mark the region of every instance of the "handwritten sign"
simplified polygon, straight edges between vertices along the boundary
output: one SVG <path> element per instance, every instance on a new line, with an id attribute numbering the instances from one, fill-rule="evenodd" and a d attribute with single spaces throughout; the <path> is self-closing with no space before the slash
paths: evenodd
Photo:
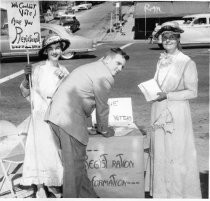
<path id="1" fill-rule="evenodd" d="M 143 146 L 143 137 L 139 134 L 120 137 L 115 137 L 107 138 L 96 136 L 90 137 L 87 149 L 86 163 L 86 167 L 91 184 L 94 189 L 98 195 L 102 198 L 144 198 L 144 169 Z"/>
<path id="2" fill-rule="evenodd" d="M 147 2 L 144 6 L 144 11 L 145 13 L 149 12 L 156 13 L 162 13 L 161 8 L 158 6 L 153 6 L 152 4 L 152 6 L 148 3 Z"/>
<path id="3" fill-rule="evenodd" d="M 10 45 L 10 49 L 36 49 L 41 48 L 41 43 L 40 24 L 40 20 L 39 5 L 38 1 L 9 1 L 7 10 L 8 12 L 8 21 L 9 33 Z"/>
<path id="4" fill-rule="evenodd" d="M 133 121 L 132 104 L 131 98 L 129 97 L 127 98 L 112 98 L 108 99 L 109 111 L 109 125 L 112 126 L 124 123 L 132 123 Z M 96 118 L 95 109 L 92 115 L 92 123 L 95 124 L 96 122 Z"/>
<path id="5" fill-rule="evenodd" d="M 109 124 L 111 125 L 115 125 L 117 123 L 132 123 L 133 121 L 132 105 L 131 98 L 111 98 L 108 100 L 109 108 Z"/>

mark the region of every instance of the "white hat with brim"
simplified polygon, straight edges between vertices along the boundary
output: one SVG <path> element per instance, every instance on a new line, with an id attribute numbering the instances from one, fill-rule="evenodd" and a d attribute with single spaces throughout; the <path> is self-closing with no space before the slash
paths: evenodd
<path id="1" fill-rule="evenodd" d="M 167 23 L 163 23 L 160 30 L 158 30 L 158 31 L 155 35 L 155 37 L 157 37 L 161 34 L 168 32 L 175 34 L 180 34 L 184 32 L 184 30 L 180 28 L 178 23 L 176 22 L 165 22 Z"/>
<path id="2" fill-rule="evenodd" d="M 44 53 L 45 55 L 45 50 L 51 45 L 57 43 L 61 43 L 62 45 L 62 51 L 64 51 L 69 47 L 70 43 L 71 42 L 67 39 L 64 39 L 60 37 L 61 36 L 54 34 L 50 34 L 52 35 L 47 35 L 43 41 L 42 49 L 40 51 L 39 49 L 39 54 L 41 57 Z"/>

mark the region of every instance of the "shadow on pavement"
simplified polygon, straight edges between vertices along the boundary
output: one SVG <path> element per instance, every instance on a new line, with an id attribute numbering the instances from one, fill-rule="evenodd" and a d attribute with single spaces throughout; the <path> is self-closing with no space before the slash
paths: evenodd
<path id="1" fill-rule="evenodd" d="M 195 46 L 182 46 L 183 51 L 185 49 L 206 49 L 210 48 L 210 46 L 208 45 L 197 45 Z M 151 47 L 148 49 L 153 50 L 164 50 L 164 49 L 157 46 L 155 47 Z"/>
<path id="2" fill-rule="evenodd" d="M 210 46 L 208 45 L 197 45 L 195 46 L 182 46 L 182 49 L 205 49 L 210 48 Z"/>
<path id="3" fill-rule="evenodd" d="M 1 63 L 12 63 L 23 62 L 27 62 L 27 58 L 26 56 L 24 57 L 25 56 L 21 57 L 7 58 L 1 59 Z M 69 61 L 79 59 L 89 59 L 96 58 L 96 56 L 91 54 L 77 54 L 71 59 L 69 59 Z M 30 62 L 37 62 L 45 60 L 47 58 L 34 57 L 30 57 Z M 62 59 L 61 59 L 59 60 L 64 60 Z"/>
<path id="4" fill-rule="evenodd" d="M 90 54 L 77 54 L 73 57 L 75 58 L 72 58 L 72 60 L 83 59 L 90 59 L 98 57 L 97 56 Z"/>
<path id="5" fill-rule="evenodd" d="M 19 57 L 7 58 L 1 59 L 1 63 L 12 63 L 23 62 L 27 62 L 27 57 L 25 56 L 21 57 Z M 31 61 L 36 62 L 40 61 L 43 60 L 38 57 L 30 57 L 30 63 Z"/>
<path id="6" fill-rule="evenodd" d="M 148 49 L 153 50 L 164 50 L 162 49 L 157 46 L 158 47 L 151 47 Z"/>

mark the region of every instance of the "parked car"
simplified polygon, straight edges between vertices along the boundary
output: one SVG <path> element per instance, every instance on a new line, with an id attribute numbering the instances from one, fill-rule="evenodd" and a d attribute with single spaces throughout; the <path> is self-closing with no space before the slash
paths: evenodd
<path id="1" fill-rule="evenodd" d="M 92 8 L 92 3 L 79 3 L 81 4 L 72 7 L 72 11 L 73 10 L 76 12 L 80 10 L 87 10 L 91 8 Z"/>
<path id="2" fill-rule="evenodd" d="M 183 17 L 181 21 L 176 21 L 179 23 L 180 29 L 181 27 L 184 31 L 185 32 L 181 33 L 181 38 L 180 42 L 182 45 L 195 44 L 210 44 L 210 13 L 206 14 L 202 14 L 188 15 Z M 158 46 L 162 48 L 162 37 L 160 36 L 157 38 L 155 38 L 155 34 L 161 27 L 161 26 L 157 26 L 153 32 L 152 35 L 152 43 L 157 44 L 158 44 Z"/>
<path id="3" fill-rule="evenodd" d="M 86 53 L 91 52 L 96 50 L 95 45 L 92 39 L 89 39 L 81 36 L 73 35 L 70 31 L 59 25 L 47 23 L 41 23 L 41 37 L 43 41 L 44 37 L 50 33 L 56 33 L 62 37 L 62 38 L 66 38 L 70 40 L 71 43 L 69 48 L 65 51 L 61 57 L 63 59 L 69 59 L 73 58 L 75 54 L 80 53 Z M 0 56 L 2 60 L 2 58 L 11 57 L 26 56 L 26 51 L 24 50 L 10 50 L 9 43 L 9 36 L 10 35 L 6 34 L 1 36 L 0 44 L 1 48 Z M 30 56 L 38 56 L 38 49 L 34 50 L 29 50 L 30 52 Z"/>
<path id="4" fill-rule="evenodd" d="M 78 6 L 79 10 L 87 10 L 91 8 L 92 8 L 92 3 L 87 3 L 83 2 L 85 3 L 80 3 Z"/>
<path id="5" fill-rule="evenodd" d="M 70 16 L 72 15 L 62 15 L 61 17 L 55 18 L 59 20 L 53 22 L 53 23 L 58 24 L 65 27 L 67 29 L 71 30 L 72 33 L 75 33 L 78 29 L 79 31 L 80 25 L 80 24 L 78 20 L 74 20 L 76 19 L 76 16 L 74 15 Z"/>
<path id="6" fill-rule="evenodd" d="M 54 18 L 53 14 L 51 13 L 43 13 L 44 18 L 45 22 L 49 22 L 53 20 Z"/>
<path id="7" fill-rule="evenodd" d="M 71 17 L 75 16 L 74 13 L 74 11 L 69 7 L 60 7 L 60 9 L 58 9 L 58 10 L 54 12 L 54 19 L 57 19 L 64 15 L 67 15 Z"/>
<path id="8" fill-rule="evenodd" d="M 74 13 L 79 11 L 79 7 L 77 6 L 72 6 L 71 8 Z"/>

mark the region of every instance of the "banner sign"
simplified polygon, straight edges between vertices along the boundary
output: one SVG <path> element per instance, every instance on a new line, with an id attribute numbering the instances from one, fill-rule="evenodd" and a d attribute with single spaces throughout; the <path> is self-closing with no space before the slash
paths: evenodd
<path id="1" fill-rule="evenodd" d="M 110 98 L 108 99 L 109 111 L 109 125 L 112 126 L 124 123 L 128 124 L 133 122 L 133 121 L 132 102 L 130 97 L 125 97 L 127 98 Z M 96 122 L 96 118 L 95 109 L 94 112 L 92 114 L 92 120 L 93 126 Z"/>
<path id="2" fill-rule="evenodd" d="M 89 138 L 89 142 L 87 146 L 86 167 L 91 184 L 94 189 L 99 197 L 104 198 L 144 198 L 144 168 L 143 145 L 143 137 L 138 130 L 139 135 L 129 135 L 121 137 L 113 137 L 107 138 L 95 136 Z"/>
<path id="3" fill-rule="evenodd" d="M 41 44 L 40 23 L 39 2 L 37 1 L 8 1 L 8 8 L 7 6 L 8 18 L 9 35 L 10 43 L 10 49 L 37 49 L 41 48 Z"/>

